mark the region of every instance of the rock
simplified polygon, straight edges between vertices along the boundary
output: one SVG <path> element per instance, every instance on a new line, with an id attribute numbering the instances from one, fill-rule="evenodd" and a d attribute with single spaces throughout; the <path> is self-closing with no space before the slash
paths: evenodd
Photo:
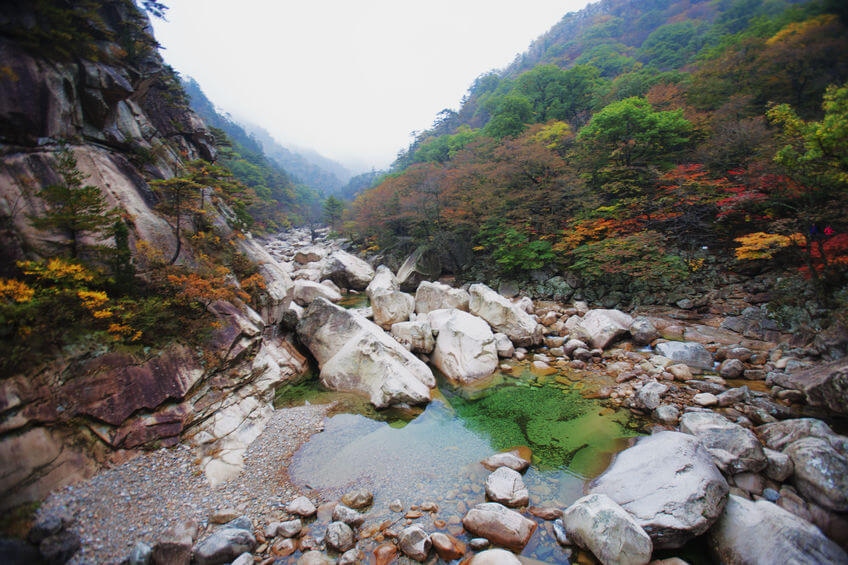
<path id="1" fill-rule="evenodd" d="M 464 528 L 475 535 L 484 537 L 492 543 L 517 551 L 521 551 L 530 539 L 536 527 L 536 523 L 524 517 L 519 513 L 509 509 L 498 503 L 490 502 L 477 505 L 468 511 L 463 520 Z"/>
<path id="2" fill-rule="evenodd" d="M 42 556 L 35 546 L 21 539 L 0 537 L 0 563 L 11 565 L 26 565 L 43 563 Z M 147 565 L 149 562 L 149 554 L 148 561 L 138 565 Z M 136 565 L 131 563 L 129 565 Z"/>
<path id="3" fill-rule="evenodd" d="M 464 311 L 468 311 L 470 298 L 468 291 L 461 289 L 456 289 L 442 283 L 436 282 L 422 281 L 417 288 L 415 296 L 415 312 L 419 314 L 426 314 L 434 310 L 443 309 L 456 309 Z"/>
<path id="4" fill-rule="evenodd" d="M 482 318 L 497 332 L 506 334 L 515 346 L 531 346 L 540 344 L 543 339 L 543 330 L 533 317 L 485 285 L 478 283 L 469 288 L 470 299 L 469 306 L 469 311 L 473 314 Z"/>
<path id="5" fill-rule="evenodd" d="M 399 499 L 395 499 L 389 503 L 389 509 L 393 512 L 402 512 L 404 508 L 402 503 Z"/>
<path id="6" fill-rule="evenodd" d="M 690 368 L 699 372 L 713 369 L 713 359 L 711 354 L 702 344 L 695 342 L 688 342 L 668 341 L 656 345 L 655 349 L 660 354 L 678 363 L 684 363 Z"/>
<path id="7" fill-rule="evenodd" d="M 420 404 L 430 401 L 430 388 L 435 387 L 435 379 L 429 367 L 370 321 L 319 298 L 310 305 L 297 327 L 298 336 L 303 344 L 307 346 L 322 368 L 319 377 L 323 385 L 333 390 L 354 391 L 365 393 L 376 407 L 381 408 L 394 404 Z"/>
<path id="8" fill-rule="evenodd" d="M 398 541 L 400 550 L 406 555 L 414 560 L 423 562 L 426 559 L 432 544 L 430 537 L 420 526 L 413 525 L 404 529 L 400 534 Z"/>
<path id="9" fill-rule="evenodd" d="M 554 535 L 557 542 L 560 546 L 567 547 L 572 545 L 571 541 L 568 537 L 563 523 L 561 518 L 557 518 L 553 523 Z"/>
<path id="10" fill-rule="evenodd" d="M 724 504 L 729 488 L 724 478 L 715 466 L 709 453 L 697 439 L 690 435 L 671 431 L 663 431 L 639 439 L 634 446 L 619 453 L 606 471 L 588 485 L 591 494 L 605 494 L 629 512 L 649 535 L 657 549 L 682 547 L 687 541 L 705 532 L 717 518 Z"/>
<path id="11" fill-rule="evenodd" d="M 243 529 L 241 530 L 252 531 L 253 529 L 253 525 L 252 521 L 249 517 L 245 516 L 239 516 L 228 522 L 224 526 L 224 528 Z"/>
<path id="12" fill-rule="evenodd" d="M 666 370 L 674 376 L 675 380 L 682 381 L 686 381 L 691 380 L 693 376 L 691 371 L 689 367 L 685 364 L 674 364 L 666 367 Z"/>
<path id="13" fill-rule="evenodd" d="M 342 288 L 358 290 L 365 290 L 375 275 L 374 269 L 365 261 L 344 251 L 339 250 L 334 252 L 326 259 L 322 273 L 322 278 L 329 279 Z"/>
<path id="14" fill-rule="evenodd" d="M 61 565 L 67 562 L 78 552 L 82 545 L 78 534 L 69 530 L 64 530 L 45 538 L 39 543 L 38 548 L 41 556 L 48 565 Z"/>
<path id="15" fill-rule="evenodd" d="M 224 524 L 233 520 L 239 517 L 239 513 L 236 509 L 231 507 L 217 509 L 212 515 L 211 514 L 209 521 L 214 524 Z"/>
<path id="16" fill-rule="evenodd" d="M 720 406 L 730 406 L 737 403 L 743 402 L 748 398 L 749 390 L 747 386 L 740 387 L 729 389 L 716 395 L 717 399 L 717 404 Z"/>
<path id="17" fill-rule="evenodd" d="M 361 510 L 373 505 L 373 494 L 365 490 L 357 490 L 346 493 L 342 498 L 342 503 L 352 509 Z"/>
<path id="18" fill-rule="evenodd" d="M 373 295 L 371 299 L 371 306 L 373 313 L 374 322 L 384 329 L 389 330 L 393 324 L 408 321 L 414 308 L 414 299 L 411 295 L 398 291 L 384 291 Z"/>
<path id="19" fill-rule="evenodd" d="M 770 502 L 763 500 L 754 502 L 731 494 L 719 519 L 709 532 L 707 537 L 710 548 L 719 563 L 791 563 L 795 564 L 848 563 L 848 557 L 843 550 L 827 538 L 814 526 Z"/>
<path id="20" fill-rule="evenodd" d="M 679 414 L 679 410 L 673 405 L 664 404 L 657 407 L 653 412 L 654 417 L 662 423 L 666 425 L 673 425 L 678 422 Z"/>
<path id="21" fill-rule="evenodd" d="M 363 555 L 358 549 L 354 548 L 343 553 L 339 558 L 337 565 L 354 565 L 363 562 Z"/>
<path id="22" fill-rule="evenodd" d="M 718 372 L 721 377 L 729 379 L 735 379 L 741 376 L 744 371 L 744 364 L 738 359 L 732 358 L 730 359 L 725 359 L 719 366 Z"/>
<path id="23" fill-rule="evenodd" d="M 231 563 L 231 565 L 254 565 L 255 561 L 251 553 L 246 552 L 242 554 Z"/>
<path id="24" fill-rule="evenodd" d="M 300 516 L 307 517 L 314 515 L 317 511 L 317 509 L 313 503 L 305 496 L 299 496 L 287 505 L 286 512 Z"/>
<path id="25" fill-rule="evenodd" d="M 522 562 L 511 552 L 503 549 L 499 549 L 489 549 L 476 554 L 470 561 L 469 565 L 522 565 Z"/>
<path id="26" fill-rule="evenodd" d="M 451 535 L 439 532 L 434 532 L 430 537 L 433 548 L 442 560 L 449 562 L 462 558 L 466 551 L 466 545 Z"/>
<path id="27" fill-rule="evenodd" d="M 499 332 L 494 334 L 495 344 L 498 356 L 501 358 L 509 358 L 513 357 L 515 350 L 514 345 L 505 334 Z"/>
<path id="28" fill-rule="evenodd" d="M 581 547 L 589 550 L 603 565 L 616 564 L 644 565 L 650 561 L 653 548 L 651 539 L 631 515 L 607 496 L 602 494 L 592 494 L 579 499 L 563 512 L 563 522 L 569 539 Z"/>
<path id="29" fill-rule="evenodd" d="M 342 522 L 352 527 L 359 527 L 365 522 L 365 516 L 357 511 L 342 504 L 337 504 L 333 511 L 332 520 Z"/>
<path id="30" fill-rule="evenodd" d="M 153 549 L 151 557 L 151 562 L 156 565 L 188 565 L 190 561 L 194 536 L 197 534 L 197 524 L 192 520 L 188 520 L 180 523 L 166 531 L 158 542 L 153 545 Z"/>
<path id="31" fill-rule="evenodd" d="M 397 554 L 397 546 L 393 543 L 384 543 L 375 548 L 373 553 L 375 558 L 375 565 L 388 565 L 394 561 Z"/>
<path id="32" fill-rule="evenodd" d="M 501 467 L 506 467 L 515 471 L 523 472 L 529 467 L 530 462 L 520 457 L 515 452 L 503 452 L 492 455 L 481 461 L 481 463 L 487 470 L 494 471 Z"/>
<path id="33" fill-rule="evenodd" d="M 398 283 L 403 291 L 410 292 L 418 288 L 419 284 L 423 281 L 437 279 L 441 273 L 441 263 L 437 253 L 421 245 L 406 259 L 397 272 Z"/>
<path id="34" fill-rule="evenodd" d="M 565 355 L 570 356 L 578 349 L 588 349 L 584 342 L 577 339 L 569 339 L 562 345 Z"/>
<path id="35" fill-rule="evenodd" d="M 636 408 L 648 411 L 652 411 L 660 405 L 661 397 L 667 392 L 669 387 L 666 385 L 655 381 L 651 381 L 643 385 L 636 394 L 634 398 L 634 404 Z"/>
<path id="36" fill-rule="evenodd" d="M 715 394 L 709 393 L 698 393 L 693 396 L 693 402 L 698 405 L 706 407 L 709 406 L 714 406 L 718 404 L 718 399 Z"/>
<path id="37" fill-rule="evenodd" d="M 319 551 L 315 550 L 308 550 L 297 560 L 297 565 L 335 565 L 334 561 Z"/>
<path id="38" fill-rule="evenodd" d="M 761 495 L 765 487 L 765 483 L 763 477 L 759 474 L 747 472 L 737 474 L 733 475 L 732 480 L 735 486 L 749 494 L 754 495 Z"/>
<path id="39" fill-rule="evenodd" d="M 194 562 L 198 565 L 213 565 L 231 562 L 242 553 L 251 551 L 256 545 L 256 539 L 250 531 L 238 528 L 228 528 L 224 527 L 215 531 L 197 544 L 193 550 Z"/>
<path id="40" fill-rule="evenodd" d="M 783 451 L 792 461 L 794 468 L 793 482 L 802 495 L 824 507 L 839 512 L 848 511 L 848 459 L 827 441 L 821 438 L 807 437 L 789 444 Z"/>
<path id="41" fill-rule="evenodd" d="M 784 482 L 794 473 L 794 466 L 790 457 L 783 453 L 766 448 L 763 449 L 767 462 L 765 473 L 767 477 L 778 482 Z"/>
<path id="42" fill-rule="evenodd" d="M 733 475 L 747 471 L 758 472 L 766 467 L 766 458 L 759 440 L 750 430 L 732 422 L 723 416 L 713 412 L 687 412 L 680 417 L 680 431 L 697 437 L 712 455 L 712 450 L 721 450 L 732 455 L 731 460 L 725 466 L 723 457 L 721 465 L 717 464 L 724 472 Z"/>
<path id="43" fill-rule="evenodd" d="M 326 255 L 325 249 L 317 246 L 310 246 L 302 248 L 295 252 L 294 261 L 301 265 L 305 265 L 309 263 L 318 262 L 322 260 Z"/>
<path id="44" fill-rule="evenodd" d="M 576 361 L 587 362 L 591 361 L 592 357 L 593 357 L 592 352 L 586 349 L 581 347 L 574 350 L 572 356 Z"/>
<path id="45" fill-rule="evenodd" d="M 489 376 L 498 368 L 498 357 L 493 335 L 490 328 L 483 319 L 463 311 L 453 310 L 449 318 L 440 329 L 431 359 L 433 364 L 452 381 L 464 384 L 469 384 Z"/>
<path id="46" fill-rule="evenodd" d="M 288 538 L 296 537 L 303 529 L 302 521 L 299 519 L 295 519 L 277 523 L 276 534 Z"/>
<path id="47" fill-rule="evenodd" d="M 826 363 L 819 363 L 810 368 L 793 371 L 783 376 L 778 384 L 784 388 L 800 390 L 805 394 L 807 403 L 813 406 L 821 406 L 841 415 L 848 415 L 848 356 L 839 360 Z"/>
<path id="48" fill-rule="evenodd" d="M 431 354 L 435 346 L 435 341 L 429 321 L 425 319 L 408 322 L 402 322 L 396 323 L 391 326 L 391 335 L 402 345 L 409 350 L 416 353 Z"/>
<path id="49" fill-rule="evenodd" d="M 314 300 L 319 297 L 324 298 L 332 302 L 338 302 L 343 297 L 338 292 L 334 291 L 326 286 L 309 280 L 298 279 L 293 282 L 293 300 L 299 305 L 306 307 Z"/>
<path id="50" fill-rule="evenodd" d="M 370 300 L 376 294 L 382 292 L 395 291 L 399 290 L 398 281 L 390 269 L 384 265 L 380 265 L 377 269 L 374 277 L 368 285 L 365 291 Z"/>
<path id="51" fill-rule="evenodd" d="M 56 534 L 65 529 L 72 523 L 74 519 L 72 514 L 66 507 L 62 507 L 49 512 L 39 512 L 34 522 L 27 535 L 27 540 L 33 544 L 37 545 L 44 539 Z"/>
<path id="52" fill-rule="evenodd" d="M 831 428 L 823 421 L 812 418 L 800 418 L 765 424 L 756 429 L 766 446 L 777 451 L 781 451 L 790 444 L 805 437 L 816 437 L 824 439 L 840 452 L 848 452 L 848 438 L 835 434 Z"/>
<path id="53" fill-rule="evenodd" d="M 540 507 L 532 506 L 527 509 L 527 513 L 544 520 L 556 520 L 562 518 L 562 509 L 551 507 Z"/>
<path id="54" fill-rule="evenodd" d="M 127 565 L 149 565 L 152 560 L 152 547 L 143 542 L 137 542 L 133 547 L 127 559 Z"/>
<path id="55" fill-rule="evenodd" d="M 506 506 L 513 507 L 526 506 L 529 501 L 529 492 L 526 487 L 520 473 L 507 467 L 499 467 L 487 477 L 485 485 L 485 491 L 488 498 L 494 502 L 498 502 Z"/>
<path id="56" fill-rule="evenodd" d="M 594 309 L 586 313 L 581 321 L 575 329 L 576 334 L 595 348 L 604 349 L 616 340 L 626 334 L 633 322 L 633 318 L 627 314 L 618 310 L 604 309 Z"/>
<path id="57" fill-rule="evenodd" d="M 342 553 L 352 548 L 355 542 L 353 531 L 346 523 L 339 521 L 334 521 L 329 524 L 326 531 L 325 540 L 328 545 L 334 549 Z"/>
<path id="58" fill-rule="evenodd" d="M 648 345 L 659 336 L 657 329 L 649 319 L 645 317 L 638 317 L 633 320 L 629 327 L 629 331 L 635 343 L 642 345 Z"/>

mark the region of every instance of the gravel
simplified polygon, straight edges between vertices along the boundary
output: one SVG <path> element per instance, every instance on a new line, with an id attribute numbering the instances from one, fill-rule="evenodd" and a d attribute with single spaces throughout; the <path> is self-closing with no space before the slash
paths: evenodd
<path id="1" fill-rule="evenodd" d="M 292 455 L 310 436 L 323 428 L 323 421 L 332 405 L 308 405 L 277 410 L 263 433 L 250 445 L 245 456 L 245 467 L 238 477 L 215 488 L 209 486 L 199 465 L 199 459 L 188 445 L 144 453 L 111 469 L 104 470 L 87 480 L 55 492 L 43 503 L 41 511 L 50 512 L 61 507 L 67 508 L 76 519 L 68 529 L 76 532 L 82 540 L 82 547 L 69 564 L 118 563 L 129 554 L 135 544 L 142 541 L 152 546 L 168 528 L 186 519 L 194 519 L 201 526 L 199 538 L 211 529 L 208 519 L 217 508 L 233 507 L 241 514 L 251 517 L 256 528 L 280 518 L 288 501 L 301 494 L 291 483 L 287 474 L 287 466 Z"/>

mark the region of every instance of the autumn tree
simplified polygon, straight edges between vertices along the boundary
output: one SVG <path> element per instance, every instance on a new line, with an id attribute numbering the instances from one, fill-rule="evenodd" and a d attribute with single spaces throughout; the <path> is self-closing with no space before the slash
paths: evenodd
<path id="1" fill-rule="evenodd" d="M 175 218 L 172 226 L 176 239 L 176 247 L 174 253 L 169 262 L 172 266 L 177 260 L 182 248 L 182 223 L 185 216 L 194 209 L 194 205 L 201 200 L 204 187 L 192 173 L 187 175 L 152 182 L 151 186 L 162 198 L 159 208 Z"/>

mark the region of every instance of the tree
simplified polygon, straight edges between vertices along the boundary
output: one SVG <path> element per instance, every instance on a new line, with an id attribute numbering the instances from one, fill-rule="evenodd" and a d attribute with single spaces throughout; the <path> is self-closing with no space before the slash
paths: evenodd
<path id="1" fill-rule="evenodd" d="M 344 208 L 343 202 L 331 194 L 323 203 L 323 209 L 324 217 L 328 224 L 333 228 L 337 226 L 341 219 Z"/>
<path id="2" fill-rule="evenodd" d="M 515 136 L 523 131 L 527 123 L 531 120 L 533 114 L 532 103 L 524 96 L 513 94 L 509 94 L 497 99 L 494 111 L 491 118 L 483 130 L 485 134 L 498 139 Z"/>
<path id="3" fill-rule="evenodd" d="M 181 233 L 182 221 L 186 212 L 193 208 L 193 204 L 199 200 L 202 195 L 203 185 L 197 182 L 193 173 L 185 176 L 151 182 L 151 187 L 164 198 L 159 207 L 175 217 L 172 226 L 176 239 L 176 249 L 168 264 L 173 265 L 178 258 L 182 248 Z"/>
<path id="4" fill-rule="evenodd" d="M 57 172 L 61 178 L 60 182 L 48 185 L 36 193 L 49 207 L 41 217 L 30 217 L 33 226 L 41 230 L 58 229 L 65 232 L 69 237 L 70 256 L 76 259 L 80 250 L 80 239 L 86 233 L 97 235 L 107 230 L 114 220 L 114 210 L 109 208 L 99 188 L 95 186 L 84 184 L 86 177 L 77 167 L 77 161 L 72 151 L 64 145 L 58 152 Z"/>

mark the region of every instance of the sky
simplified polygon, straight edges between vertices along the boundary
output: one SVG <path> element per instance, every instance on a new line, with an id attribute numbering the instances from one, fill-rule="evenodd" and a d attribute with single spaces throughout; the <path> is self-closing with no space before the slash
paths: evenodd
<path id="1" fill-rule="evenodd" d="M 166 61 L 182 74 L 193 77 L 216 106 L 242 122 L 252 122 L 265 128 L 283 145 L 311 148 L 356 172 L 387 167 L 411 141 L 411 133 L 429 128 L 441 109 L 455 108 L 477 75 L 506 66 L 566 13 L 582 9 L 588 0 L 368 0 L 168 0 L 167 21 L 154 20 L 155 33 Z"/>

